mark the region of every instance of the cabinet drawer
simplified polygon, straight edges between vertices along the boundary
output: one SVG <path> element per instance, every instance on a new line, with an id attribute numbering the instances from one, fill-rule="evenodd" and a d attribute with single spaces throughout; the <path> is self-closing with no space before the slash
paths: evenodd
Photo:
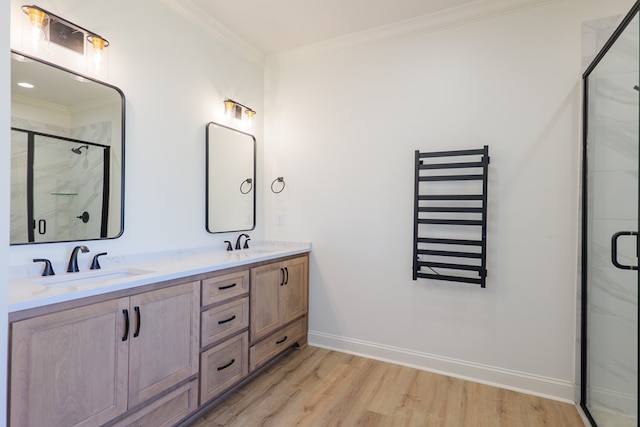
<path id="1" fill-rule="evenodd" d="M 112 427 L 157 427 L 172 426 L 195 410 L 197 407 L 197 379 L 180 387 L 163 397 L 155 401 L 128 417 L 113 425 Z"/>
<path id="2" fill-rule="evenodd" d="M 249 271 L 245 270 L 202 280 L 202 306 L 206 306 L 212 304 L 223 301 L 226 299 L 241 295 L 248 292 L 249 286 Z"/>
<path id="3" fill-rule="evenodd" d="M 306 318 L 303 317 L 297 321 L 274 333 L 250 348 L 249 358 L 250 360 L 250 372 L 261 366 L 283 351 L 290 347 L 297 341 L 305 336 L 306 332 Z"/>
<path id="4" fill-rule="evenodd" d="M 220 394 L 240 380 L 248 374 L 248 362 L 247 358 L 248 334 L 245 332 L 226 341 L 206 351 L 201 354 L 200 404 L 203 404 L 214 397 Z"/>
<path id="5" fill-rule="evenodd" d="M 247 297 L 201 312 L 201 347 L 205 347 L 208 345 L 242 330 L 248 326 L 249 318 L 249 298 Z"/>

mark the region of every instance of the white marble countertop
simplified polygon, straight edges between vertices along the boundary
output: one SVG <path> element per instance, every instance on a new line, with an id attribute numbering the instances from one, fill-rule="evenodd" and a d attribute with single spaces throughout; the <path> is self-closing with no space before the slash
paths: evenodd
<path id="1" fill-rule="evenodd" d="M 42 264 L 10 267 L 10 275 L 8 291 L 9 313 L 13 312 L 136 287 L 168 280 L 240 266 L 287 256 L 311 252 L 311 243 L 275 242 L 263 242 L 248 249 L 229 251 L 210 248 L 202 248 L 144 255 L 124 256 L 104 256 L 100 258 L 101 270 L 87 270 L 88 266 L 77 273 L 66 273 L 64 266 L 53 265 L 57 275 L 45 277 L 41 276 Z"/>

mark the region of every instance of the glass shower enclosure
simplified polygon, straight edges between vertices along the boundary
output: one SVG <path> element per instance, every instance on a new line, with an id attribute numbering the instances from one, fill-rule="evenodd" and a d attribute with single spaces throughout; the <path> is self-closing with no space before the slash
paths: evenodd
<path id="1" fill-rule="evenodd" d="M 10 244 L 17 244 L 85 240 L 106 237 L 107 231 L 110 147 L 80 140 L 16 128 L 11 128 L 11 203 Z"/>
<path id="2" fill-rule="evenodd" d="M 636 3 L 583 75 L 584 91 L 584 108 L 582 262 L 581 406 L 592 424 L 601 427 L 618 427 L 637 426 L 638 394 L 638 319 L 639 187 L 639 118 L 640 114 L 639 45 L 639 22 L 638 12 L 640 1 Z"/>

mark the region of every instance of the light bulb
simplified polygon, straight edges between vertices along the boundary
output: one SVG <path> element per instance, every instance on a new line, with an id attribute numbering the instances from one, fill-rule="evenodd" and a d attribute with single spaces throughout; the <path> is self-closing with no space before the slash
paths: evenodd
<path id="1" fill-rule="evenodd" d="M 28 16 L 30 24 L 30 42 L 34 51 L 38 51 L 47 38 L 44 30 L 45 26 L 45 20 L 47 16 L 43 10 L 34 7 L 24 6 L 22 9 Z"/>
<path id="2" fill-rule="evenodd" d="M 247 123 L 246 125 L 247 129 L 251 129 L 253 125 L 253 120 L 256 112 L 250 109 L 246 109 L 245 113 L 247 117 Z"/>
<path id="3" fill-rule="evenodd" d="M 87 39 L 91 45 L 91 53 L 88 57 L 88 62 L 87 66 L 91 72 L 98 75 L 103 73 L 105 66 L 105 48 L 110 45 L 106 40 L 96 35 L 88 35 Z"/>
<path id="4" fill-rule="evenodd" d="M 102 57 L 102 51 L 95 51 L 94 54 L 93 61 L 94 65 L 94 69 L 99 73 L 100 67 L 101 69 Z"/>
<path id="5" fill-rule="evenodd" d="M 234 102 L 228 99 L 224 101 L 225 110 L 224 114 L 227 121 L 230 121 L 232 117 L 235 104 Z"/>
<path id="6" fill-rule="evenodd" d="M 46 37 L 46 36 L 42 28 L 39 26 L 32 24 L 31 31 L 31 42 L 36 49 L 41 42 L 45 41 Z"/>

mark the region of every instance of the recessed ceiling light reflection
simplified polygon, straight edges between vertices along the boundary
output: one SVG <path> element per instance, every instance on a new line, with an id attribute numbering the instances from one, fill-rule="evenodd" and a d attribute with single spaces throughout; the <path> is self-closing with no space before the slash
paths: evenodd
<path id="1" fill-rule="evenodd" d="M 20 62 L 33 62 L 33 60 L 29 58 L 19 54 L 15 53 L 12 52 L 12 59 L 13 59 Z"/>
<path id="2" fill-rule="evenodd" d="M 28 89 L 34 88 L 34 85 L 30 83 L 26 82 L 20 82 L 19 81 L 18 86 L 25 88 L 29 88 Z"/>
<path id="3" fill-rule="evenodd" d="M 72 79 L 82 83 L 90 81 L 88 79 L 76 74 L 69 73 L 69 77 L 73 78 Z"/>

